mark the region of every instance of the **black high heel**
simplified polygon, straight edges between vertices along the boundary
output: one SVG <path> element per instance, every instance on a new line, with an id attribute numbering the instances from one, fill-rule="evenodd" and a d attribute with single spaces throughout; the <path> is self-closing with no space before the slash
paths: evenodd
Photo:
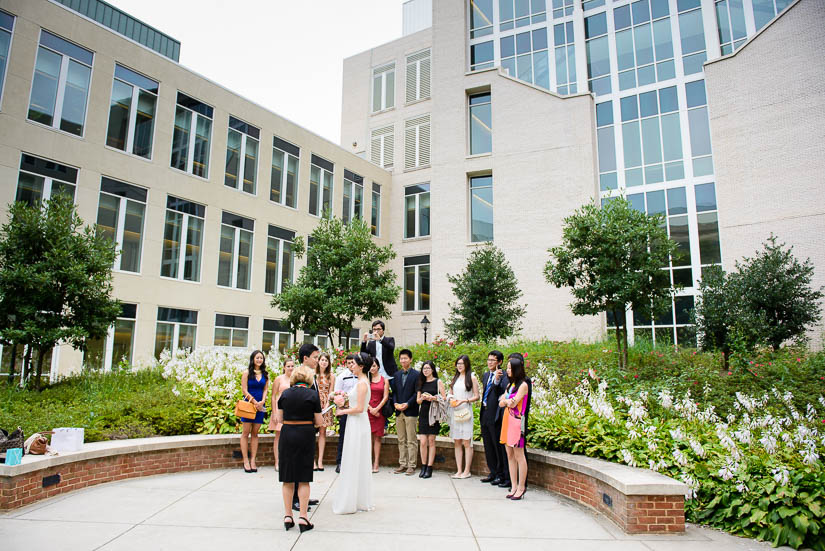
<path id="1" fill-rule="evenodd" d="M 285 530 L 288 530 L 292 528 L 295 524 L 294 520 L 292 516 L 285 516 L 284 519 L 284 524 Z M 286 520 L 288 517 L 290 520 L 288 523 Z"/>
<path id="2" fill-rule="evenodd" d="M 421 478 L 431 478 L 432 476 L 432 466 L 427 466 L 426 469 L 426 471 L 423 477 Z"/>
<path id="3" fill-rule="evenodd" d="M 307 531 L 314 529 L 314 525 L 308 521 L 309 520 L 305 517 L 299 517 L 299 520 L 303 520 L 307 523 L 302 525 L 299 521 L 298 526 L 301 534 Z"/>

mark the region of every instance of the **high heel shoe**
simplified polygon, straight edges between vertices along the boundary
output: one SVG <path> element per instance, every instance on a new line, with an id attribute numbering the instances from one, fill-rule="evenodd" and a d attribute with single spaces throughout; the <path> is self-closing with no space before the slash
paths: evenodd
<path id="1" fill-rule="evenodd" d="M 292 516 L 285 516 L 284 519 L 284 527 L 287 531 L 296 525 Z M 290 519 L 288 523 L 286 518 Z"/>
<path id="2" fill-rule="evenodd" d="M 424 478 L 424 476 L 426 473 L 427 467 L 426 465 L 422 465 L 421 470 L 419 474 L 419 478 Z"/>
<path id="3" fill-rule="evenodd" d="M 298 526 L 301 534 L 307 531 L 314 529 L 314 525 L 308 521 L 309 520 L 305 517 L 299 517 L 299 520 L 303 520 L 307 523 L 302 525 L 299 521 Z"/>
<path id="4" fill-rule="evenodd" d="M 426 471 L 423 477 L 421 478 L 431 478 L 432 476 L 432 466 L 426 466 Z"/>
<path id="5" fill-rule="evenodd" d="M 526 488 L 520 495 L 516 496 L 515 493 L 512 495 L 507 497 L 510 499 L 514 501 L 517 500 L 521 500 L 523 499 L 525 494 L 526 494 Z"/>

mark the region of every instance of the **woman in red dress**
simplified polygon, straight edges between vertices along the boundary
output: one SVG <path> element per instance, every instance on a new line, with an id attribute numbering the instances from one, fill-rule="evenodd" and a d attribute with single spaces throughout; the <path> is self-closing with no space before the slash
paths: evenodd
<path id="1" fill-rule="evenodd" d="M 379 460 L 381 445 L 381 439 L 384 434 L 386 419 L 381 413 L 382 408 L 389 398 L 389 381 L 380 375 L 379 370 L 379 365 L 377 360 L 373 359 L 372 366 L 370 370 L 370 398 L 368 410 L 373 448 L 373 467 L 372 472 L 376 474 L 379 470 Z"/>

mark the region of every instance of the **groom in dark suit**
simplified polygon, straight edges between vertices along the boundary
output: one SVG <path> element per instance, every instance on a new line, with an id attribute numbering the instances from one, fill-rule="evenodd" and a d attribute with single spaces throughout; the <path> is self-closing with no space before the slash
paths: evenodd
<path id="1" fill-rule="evenodd" d="M 420 373 L 411 367 L 413 355 L 409 349 L 402 349 L 399 354 L 399 361 L 402 367 L 390 381 L 392 392 L 392 398 L 396 415 L 396 431 L 398 440 L 399 458 L 399 467 L 394 470 L 395 474 L 405 473 L 409 475 L 415 474 L 418 445 L 416 436 L 419 408 L 417 401 L 417 385 Z"/>
<path id="2" fill-rule="evenodd" d="M 388 379 L 392 379 L 397 371 L 397 367 L 394 356 L 395 343 L 394 338 L 385 336 L 385 326 L 384 322 L 380 320 L 376 320 L 372 325 L 372 332 L 364 334 L 360 350 L 371 355 L 377 359 L 380 367 Z"/>
<path id="3" fill-rule="evenodd" d="M 498 404 L 500 396 L 505 392 L 509 383 L 507 376 L 502 370 L 503 354 L 497 350 L 493 350 L 488 354 L 487 363 L 488 371 L 483 375 L 482 384 L 482 404 L 480 414 L 480 422 L 481 434 L 487 463 L 490 474 L 486 477 L 481 479 L 482 482 L 504 487 L 510 487 L 509 471 L 505 446 L 499 442 L 502 425 L 502 415 L 503 411 Z"/>

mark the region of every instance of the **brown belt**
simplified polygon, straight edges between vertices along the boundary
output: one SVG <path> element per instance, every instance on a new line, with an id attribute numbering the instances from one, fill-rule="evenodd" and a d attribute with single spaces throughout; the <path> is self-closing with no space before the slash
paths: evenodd
<path id="1" fill-rule="evenodd" d="M 286 420 L 282 422 L 284 423 L 282 424 L 289 425 L 312 425 L 314 421 L 294 421 Z"/>

